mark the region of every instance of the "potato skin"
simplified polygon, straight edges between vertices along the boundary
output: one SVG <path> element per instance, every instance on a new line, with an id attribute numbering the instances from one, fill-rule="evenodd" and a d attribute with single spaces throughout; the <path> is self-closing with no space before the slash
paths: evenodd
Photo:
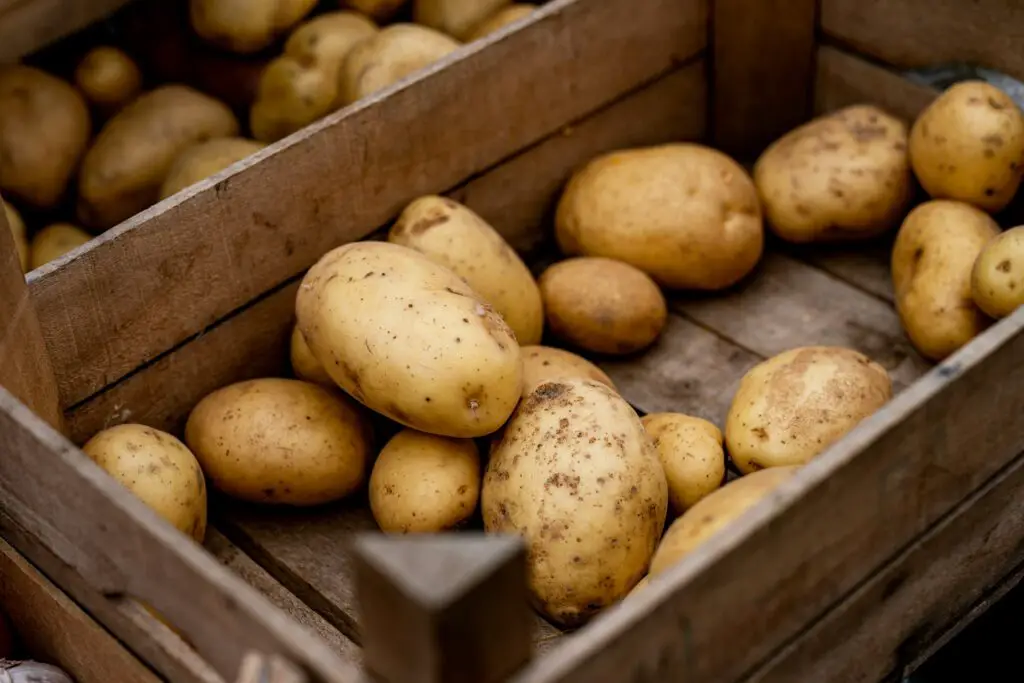
<path id="1" fill-rule="evenodd" d="M 319 386 L 293 379 L 265 378 L 236 383 L 217 390 L 203 398 L 190 413 L 186 426 L 185 438 L 214 487 L 228 495 L 245 501 L 303 506 L 323 504 L 343 498 L 357 491 L 365 484 L 371 445 L 371 430 L 366 416 L 356 404 L 339 392 L 331 392 Z"/>
<path id="2" fill-rule="evenodd" d="M 137 424 L 123 424 L 100 431 L 81 448 L 86 455 L 166 520 L 182 532 L 201 543 L 204 539 L 207 522 L 207 491 L 203 472 L 192 452 L 174 436 L 153 428 Z"/>
<path id="3" fill-rule="evenodd" d="M 559 348 L 539 345 L 531 345 L 521 347 L 523 366 L 523 399 L 539 385 L 546 382 L 570 379 L 590 379 L 601 383 L 617 391 L 613 381 L 600 368 L 581 356 Z"/>
<path id="4" fill-rule="evenodd" d="M 89 102 L 101 112 L 108 115 L 124 107 L 140 93 L 142 86 L 142 74 L 133 59 L 120 49 L 110 46 L 97 46 L 84 55 L 76 67 L 74 75 L 75 84 Z"/>
<path id="5" fill-rule="evenodd" d="M 413 0 L 414 20 L 418 23 L 451 35 L 460 40 L 466 39 L 474 28 L 504 7 L 510 4 L 512 0 Z"/>
<path id="6" fill-rule="evenodd" d="M 725 457 L 722 432 L 713 424 L 703 419 L 678 413 L 653 413 L 643 417 L 641 421 L 653 442 L 667 479 L 669 495 L 670 511 L 680 514 L 720 487 L 725 479 Z"/>
<path id="7" fill-rule="evenodd" d="M 764 235 L 760 205 L 753 180 L 737 162 L 720 152 L 700 144 L 680 143 L 612 152 L 596 158 L 572 176 L 558 204 L 556 216 L 556 238 L 564 255 L 600 256 L 623 261 L 643 270 L 662 286 L 672 289 L 717 290 L 733 285 L 753 270 L 763 254 Z"/>
<path id="8" fill-rule="evenodd" d="M 91 234 L 70 223 L 54 223 L 43 228 L 34 235 L 30 247 L 30 269 L 34 270 L 78 247 L 87 243 L 93 238 Z"/>
<path id="9" fill-rule="evenodd" d="M 746 474 L 767 468 L 805 464 L 885 404 L 892 396 L 891 380 L 884 368 L 860 353 L 843 347 L 810 346 L 789 350 L 759 363 L 744 376 L 732 402 L 725 425 L 725 441 L 732 460 L 740 471 Z"/>
<path id="10" fill-rule="evenodd" d="M 919 116 L 911 129 L 909 150 L 912 167 L 921 185 L 932 198 L 964 201 L 989 212 L 996 212 L 1006 207 L 1018 190 L 1024 170 L 1024 115 L 1011 98 L 998 88 L 982 81 L 967 81 L 952 85 L 934 100 Z"/>
<path id="11" fill-rule="evenodd" d="M 8 225 L 14 241 L 15 247 L 18 253 L 19 260 L 22 270 L 27 273 L 30 269 L 29 264 L 29 245 L 27 240 L 26 227 L 23 220 L 20 215 L 14 207 L 8 203 L 0 200 L 3 207 Z"/>
<path id="12" fill-rule="evenodd" d="M 520 345 L 538 344 L 542 338 L 544 315 L 540 291 L 529 269 L 514 250 L 497 231 L 472 210 L 450 199 L 434 196 L 425 196 L 414 201 L 405 208 L 388 234 L 388 241 L 417 250 L 460 276 L 498 312 L 513 331 Z"/>
<path id="13" fill-rule="evenodd" d="M 499 10 L 477 25 L 465 38 L 466 42 L 477 40 L 497 31 L 507 25 L 526 17 L 537 9 L 537 5 L 522 3 L 514 3 Z"/>
<path id="14" fill-rule="evenodd" d="M 319 385 L 333 390 L 338 388 L 319 361 L 314 357 L 297 325 L 293 327 L 290 339 L 290 361 L 293 372 L 297 379 Z"/>
<path id="15" fill-rule="evenodd" d="M 196 34 L 211 44 L 230 51 L 242 54 L 250 54 L 269 46 L 281 35 L 297 23 L 316 6 L 318 0 L 190 0 L 189 5 L 190 22 Z"/>
<path id="16" fill-rule="evenodd" d="M 82 223 L 91 228 L 106 229 L 134 215 L 157 201 L 161 184 L 178 154 L 193 144 L 212 138 L 236 136 L 238 132 L 238 123 L 231 111 L 222 103 L 186 86 L 166 85 L 144 94 L 111 118 L 100 132 L 84 157 L 79 176 L 78 216 Z"/>
<path id="17" fill-rule="evenodd" d="M 470 439 L 454 439 L 406 429 L 391 438 L 381 451 L 373 467 L 369 487 L 370 508 L 379 527 L 386 533 L 435 533 L 456 527 L 472 515 L 478 502 L 481 483 L 481 465 L 476 443 Z"/>
<path id="18" fill-rule="evenodd" d="M 595 381 L 577 379 L 543 383 L 522 402 L 492 447 L 483 485 L 481 503 L 485 530 L 490 533 L 519 533 L 527 542 L 531 594 L 539 610 L 555 623 L 569 627 L 581 625 L 603 608 L 623 598 L 644 575 L 664 525 L 667 505 L 667 483 L 652 443 L 632 408 L 610 388 Z"/>
<path id="19" fill-rule="evenodd" d="M 907 125 L 874 106 L 859 105 L 845 108 L 794 129 L 768 147 L 755 164 L 754 176 L 769 228 L 782 239 L 793 243 L 827 242 L 870 238 L 897 227 L 905 214 L 911 199 L 912 183 L 907 147 Z"/>
<path id="20" fill-rule="evenodd" d="M 559 262 L 546 269 L 538 280 L 549 329 L 553 335 L 583 349 L 604 354 L 629 354 L 640 350 L 654 343 L 664 328 L 667 318 L 667 304 L 656 283 L 642 271 L 628 264 L 610 259 L 594 257 L 576 257 Z"/>
<path id="21" fill-rule="evenodd" d="M 88 108 L 82 96 L 68 83 L 36 68 L 20 65 L 0 66 L 0 190 L 10 198 L 17 198 L 35 207 L 46 209 L 52 208 L 60 201 L 88 143 L 91 130 Z"/>
<path id="22" fill-rule="evenodd" d="M 944 200 L 933 200 L 919 205 L 909 213 L 900 229 L 892 252 L 891 265 L 896 305 L 903 326 L 915 348 L 924 356 L 939 362 L 967 343 L 992 323 L 973 302 L 971 281 L 973 266 L 985 245 L 999 233 L 998 225 L 986 213 L 966 203 Z"/>
<path id="23" fill-rule="evenodd" d="M 415 250 L 387 242 L 366 241 L 348 244 L 330 251 L 308 271 L 300 286 L 296 306 L 298 325 L 310 349 L 336 383 L 363 404 L 405 426 L 438 435 L 465 438 L 482 436 L 497 430 L 510 415 L 521 395 L 522 367 L 519 346 L 506 322 L 460 277 Z"/>
<path id="24" fill-rule="evenodd" d="M 972 269 L 971 284 L 972 297 L 976 305 L 985 313 L 994 318 L 1003 318 L 1014 312 L 1019 306 L 1024 305 L 1024 225 L 1009 229 L 997 236 L 987 244 L 978 256 Z"/>
<path id="25" fill-rule="evenodd" d="M 164 199 L 216 173 L 264 148 L 264 144 L 256 141 L 238 137 L 224 137 L 200 142 L 186 148 L 175 157 L 159 190 L 159 198 Z"/>

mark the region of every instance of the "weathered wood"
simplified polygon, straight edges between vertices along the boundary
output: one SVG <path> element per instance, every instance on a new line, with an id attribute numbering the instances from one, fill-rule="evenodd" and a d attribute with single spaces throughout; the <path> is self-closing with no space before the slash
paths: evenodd
<path id="1" fill-rule="evenodd" d="M 71 3 L 64 0 L 0 0 L 0 62 L 13 62 L 30 53 L 87 26 L 126 5 L 131 0 L 75 0 Z"/>

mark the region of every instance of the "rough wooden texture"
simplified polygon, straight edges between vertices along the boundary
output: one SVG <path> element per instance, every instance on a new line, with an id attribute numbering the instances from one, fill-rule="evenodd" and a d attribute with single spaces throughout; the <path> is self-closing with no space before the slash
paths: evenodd
<path id="1" fill-rule="evenodd" d="M 23 0 L 0 0 L 0 62 L 12 62 L 42 47 L 89 25 L 127 4 L 130 0 Z"/>

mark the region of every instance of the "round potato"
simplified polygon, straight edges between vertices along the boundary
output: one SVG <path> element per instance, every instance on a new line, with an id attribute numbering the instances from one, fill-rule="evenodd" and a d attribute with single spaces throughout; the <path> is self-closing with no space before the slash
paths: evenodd
<path id="1" fill-rule="evenodd" d="M 700 418 L 677 413 L 653 413 L 643 417 L 642 422 L 648 434 L 652 438 L 668 483 L 670 510 L 677 515 L 692 507 L 699 501 L 719 488 L 725 479 L 725 458 L 722 433 L 714 424 Z"/>
<path id="2" fill-rule="evenodd" d="M 100 132 L 84 158 L 79 176 L 78 217 L 84 225 L 98 229 L 106 229 L 128 218 L 156 202 L 159 197 L 160 187 L 178 154 L 194 144 L 213 138 L 235 136 L 238 132 L 238 123 L 231 111 L 222 103 L 186 86 L 166 85 L 142 95 L 111 118 Z"/>
<path id="3" fill-rule="evenodd" d="M 45 227 L 36 233 L 31 242 L 30 253 L 30 269 L 36 269 L 89 242 L 92 238 L 91 234 L 70 223 L 55 223 Z"/>
<path id="4" fill-rule="evenodd" d="M 466 42 L 477 40 L 497 31 L 507 25 L 524 18 L 538 8 L 535 4 L 515 3 L 502 8 L 477 25 L 466 37 Z"/>
<path id="5" fill-rule="evenodd" d="M 22 270 L 26 272 L 30 269 L 29 248 L 26 231 L 26 227 L 20 215 L 15 208 L 8 203 L 0 200 L 0 202 L 3 206 L 8 226 L 13 237 Z"/>
<path id="6" fill-rule="evenodd" d="M 346 57 L 340 73 L 340 93 L 342 105 L 350 104 L 370 94 L 380 90 L 441 59 L 458 48 L 461 44 L 445 34 L 426 27 L 413 24 L 399 23 L 389 26 L 353 47 Z"/>
<path id="7" fill-rule="evenodd" d="M 251 54 L 269 46 L 279 37 L 300 21 L 316 6 L 318 0 L 190 0 L 189 5 L 191 25 L 196 34 L 213 45 L 239 54 Z"/>
<path id="8" fill-rule="evenodd" d="M 63 197 L 69 180 L 76 169 L 89 141 L 91 126 L 87 105 L 81 95 L 68 83 L 36 68 L 20 65 L 0 65 L 0 191 L 35 207 L 46 209 L 53 208 Z"/>
<path id="9" fill-rule="evenodd" d="M 513 331 L 520 345 L 538 344 L 542 337 L 544 317 L 540 291 L 530 271 L 515 251 L 498 232 L 472 210 L 452 200 L 436 196 L 426 196 L 416 200 L 407 206 L 389 232 L 388 241 L 417 250 L 460 276 L 498 312 Z"/>
<path id="10" fill-rule="evenodd" d="M 911 197 L 912 181 L 907 151 L 907 127 L 902 121 L 873 106 L 862 105 L 848 107 L 794 129 L 768 147 L 755 164 L 754 176 L 769 228 L 782 239 L 796 243 L 824 242 L 870 238 L 897 227 L 906 213 Z"/>
<path id="11" fill-rule="evenodd" d="M 519 406 L 492 448 L 483 484 L 481 503 L 485 530 L 490 533 L 517 533 L 524 537 L 528 547 L 530 589 L 538 609 L 553 622 L 568 627 L 579 626 L 603 608 L 623 598 L 645 574 L 665 522 L 668 494 L 665 476 L 651 442 L 634 410 L 613 389 L 592 380 L 574 379 L 541 384 Z"/>
<path id="12" fill-rule="evenodd" d="M 994 318 L 1000 318 L 1008 316 L 1024 303 L 1024 226 L 1018 226 L 1000 234 L 988 243 L 978 256 L 972 269 L 971 284 L 972 297 L 976 305 L 985 313 Z"/>
<path id="13" fill-rule="evenodd" d="M 568 379 L 590 379 L 604 384 L 616 391 L 614 383 L 600 368 L 584 358 L 568 351 L 548 346 L 534 345 L 521 347 L 523 366 L 523 399 L 542 383 Z"/>
<path id="14" fill-rule="evenodd" d="M 446 33 L 460 40 L 467 38 L 475 27 L 509 4 L 512 0 L 414 0 L 414 20 L 418 23 Z"/>
<path id="15" fill-rule="evenodd" d="M 892 252 L 891 267 L 896 305 L 902 324 L 915 348 L 925 357 L 939 362 L 967 343 L 992 323 L 975 304 L 972 295 L 972 271 L 977 258 L 987 243 L 999 233 L 999 227 L 986 213 L 966 203 L 944 200 L 933 200 L 920 205 L 910 212 L 901 226 Z"/>
<path id="16" fill-rule="evenodd" d="M 733 399 L 725 424 L 725 441 L 731 459 L 741 472 L 749 473 L 768 468 L 805 464 L 885 404 L 892 396 L 891 379 L 884 368 L 857 351 L 840 347 L 813 346 L 792 349 L 761 362 L 745 374 Z"/>
<path id="17" fill-rule="evenodd" d="M 365 482 L 371 451 L 371 429 L 365 413 L 345 396 L 316 385 L 292 379 L 266 378 L 240 382 L 217 390 L 203 398 L 189 414 L 184 436 L 215 488 L 228 495 L 245 501 L 303 506 L 322 504 L 343 498 L 359 490 Z"/>
<path id="18" fill-rule="evenodd" d="M 293 328 L 290 340 L 290 359 L 293 372 L 298 379 L 336 390 L 337 386 L 320 363 L 313 355 L 296 324 Z"/>
<path id="19" fill-rule="evenodd" d="M 641 350 L 655 342 L 667 322 L 667 307 L 664 297 L 655 282 L 643 272 L 628 264 L 610 259 L 594 257 L 578 257 L 562 261 L 547 268 L 540 277 L 539 284 L 548 325 L 553 335 L 582 349 L 605 354 L 628 354 Z"/>
<path id="20" fill-rule="evenodd" d="M 358 11 L 370 17 L 377 22 L 382 22 L 387 21 L 393 18 L 408 0 L 341 0 L 341 4 Z"/>
<path id="21" fill-rule="evenodd" d="M 298 325 L 313 354 L 340 387 L 370 408 L 407 427 L 444 436 L 468 438 L 486 435 L 502 427 L 521 396 L 522 365 L 519 347 L 509 326 L 462 278 L 413 249 L 386 242 L 367 241 L 348 244 L 332 250 L 308 271 L 299 289 L 296 305 Z"/>
<path id="22" fill-rule="evenodd" d="M 390 533 L 434 533 L 455 527 L 465 521 L 475 510 L 479 496 L 481 483 L 480 458 L 475 442 L 470 439 L 454 439 L 406 429 L 396 434 L 382 449 L 373 467 L 369 485 L 369 500 L 372 513 L 381 530 Z"/>
<path id="23" fill-rule="evenodd" d="M 964 201 L 992 213 L 1004 208 L 1016 194 L 1024 169 L 1024 115 L 1011 97 L 996 87 L 982 81 L 967 81 L 954 84 L 933 101 L 919 116 L 911 129 L 909 151 L 913 170 L 925 191 L 933 198 Z"/>
<path id="24" fill-rule="evenodd" d="M 192 452 L 174 436 L 153 428 L 137 424 L 123 424 L 103 430 L 91 438 L 82 448 L 83 452 L 115 479 L 176 528 L 201 543 L 204 539 L 207 521 L 207 493 L 203 472 Z"/>
<path id="25" fill-rule="evenodd" d="M 97 46 L 86 53 L 77 65 L 74 75 L 75 84 L 93 106 L 101 112 L 108 115 L 122 108 L 138 96 L 142 87 L 142 75 L 139 68 L 129 55 L 117 48 L 109 46 Z"/>
<path id="26" fill-rule="evenodd" d="M 682 560 L 692 551 L 776 489 L 797 472 L 799 466 L 777 467 L 752 473 L 730 482 L 697 503 L 669 526 L 652 559 L 648 576 L 651 580 Z"/>
<path id="27" fill-rule="evenodd" d="M 216 173 L 264 148 L 264 144 L 256 141 L 238 137 L 226 137 L 213 139 L 197 143 L 182 150 L 173 161 L 159 190 L 159 198 L 164 199 Z"/>

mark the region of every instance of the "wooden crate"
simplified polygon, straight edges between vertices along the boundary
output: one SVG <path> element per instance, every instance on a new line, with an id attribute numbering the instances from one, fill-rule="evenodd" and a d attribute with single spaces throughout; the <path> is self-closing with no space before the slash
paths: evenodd
<path id="1" fill-rule="evenodd" d="M 425 644 L 407 629 L 364 642 L 357 600 L 351 532 L 374 529 L 367 512 L 346 505 L 293 513 L 237 507 L 225 509 L 215 524 L 245 555 L 215 534 L 234 559 L 222 562 L 177 534 L 72 447 L 102 427 L 129 420 L 179 432 L 189 409 L 207 392 L 235 380 L 286 373 L 286 345 L 297 284 L 305 269 L 332 246 L 370 236 L 419 194 L 444 192 L 478 211 L 525 254 L 544 247 L 553 202 L 572 169 L 605 150 L 675 140 L 706 140 L 744 160 L 809 115 L 868 100 L 910 119 L 936 94 L 901 77 L 898 68 L 966 58 L 1024 77 L 1013 39 L 1024 27 L 1024 11 L 997 0 L 884 3 L 872 0 L 553 0 L 527 22 L 464 48 L 434 68 L 339 112 L 128 221 L 95 240 L 88 250 L 33 272 L 26 287 L 12 275 L 0 291 L 9 321 L 3 383 L 38 414 L 0 393 L 0 530 L 134 650 L 172 681 L 231 680 L 248 652 L 280 655 L 295 666 L 296 681 L 359 681 L 354 640 L 377 654 L 397 645 L 409 660 L 453 643 Z M 639 358 L 602 364 L 628 400 L 642 411 L 677 410 L 721 421 L 739 377 L 758 360 L 798 345 L 825 342 L 860 349 L 890 369 L 899 395 L 781 488 L 647 589 L 568 637 L 534 621 L 535 657 L 512 678 L 521 682 L 896 680 L 1021 574 L 1024 550 L 1024 310 L 1014 313 L 935 368 L 916 356 L 894 314 L 885 242 L 856 250 L 773 248 L 749 284 L 717 297 L 671 296 L 669 325 L 658 345 Z M 512 652 L 523 635 L 494 591 L 516 591 L 501 574 L 470 589 L 493 618 L 475 629 L 500 631 Z M 150 602 L 185 636 L 190 648 L 126 597 Z M 425 619 L 458 618 L 408 597 L 400 606 Z M 455 643 L 466 661 L 490 662 L 465 641 Z M 428 573 L 435 549 L 423 549 L 415 564 Z M 370 598 L 394 585 L 365 581 Z M 224 564 L 248 566 L 247 584 Z"/>

